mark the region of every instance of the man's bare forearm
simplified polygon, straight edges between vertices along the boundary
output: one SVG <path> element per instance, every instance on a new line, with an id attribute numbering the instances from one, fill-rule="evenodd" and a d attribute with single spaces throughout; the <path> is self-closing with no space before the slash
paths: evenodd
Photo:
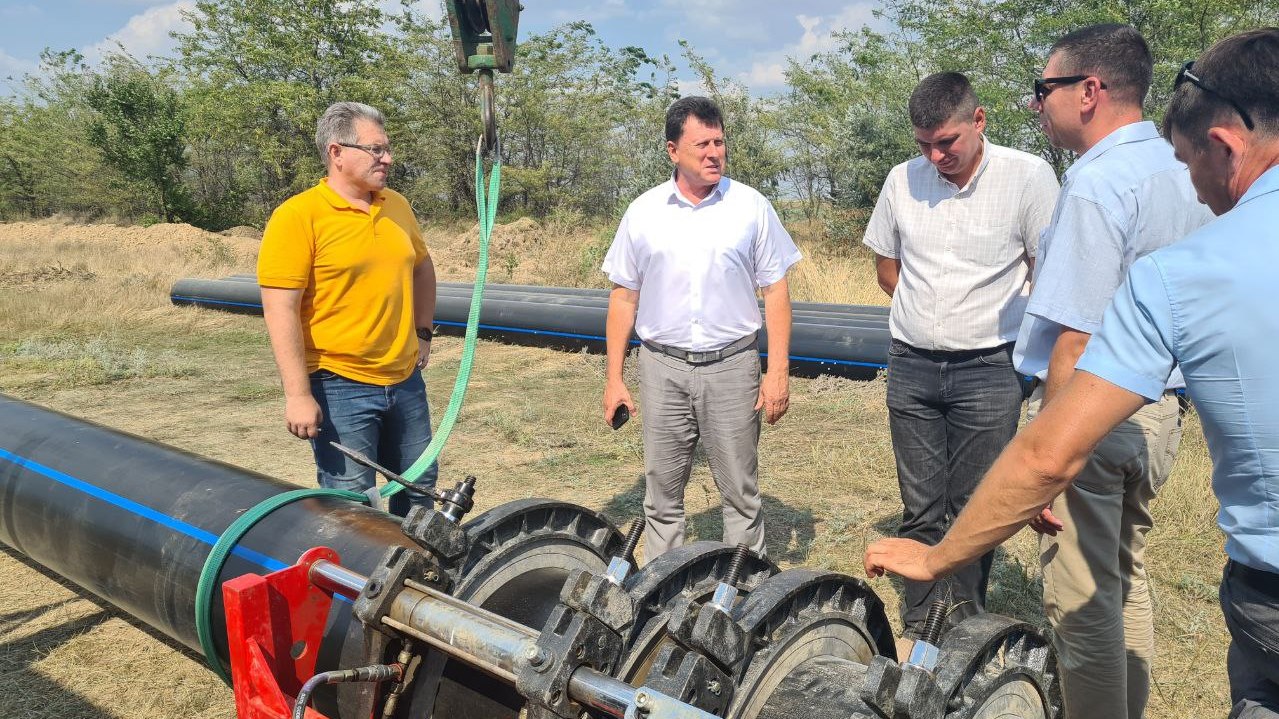
<path id="1" fill-rule="evenodd" d="M 1091 335 L 1068 327 L 1063 327 L 1053 347 L 1050 358 L 1041 406 L 1045 405 L 1062 390 L 1075 374 L 1075 367 L 1084 350 Z"/>
<path id="2" fill-rule="evenodd" d="M 895 293 L 895 289 L 899 282 L 901 263 L 899 259 L 876 255 L 876 267 L 877 281 L 882 290 L 891 298 Z"/>
<path id="3" fill-rule="evenodd" d="M 787 280 L 784 278 L 778 282 L 762 289 L 765 308 L 764 322 L 767 332 L 768 374 L 779 373 L 786 375 L 789 371 L 789 347 L 792 329 L 792 306 L 789 294 Z"/>
<path id="4" fill-rule="evenodd" d="M 1142 398 L 1085 372 L 1075 374 L 1052 406 L 1046 408 L 1018 434 L 992 466 L 943 540 L 929 552 L 928 565 L 940 575 L 948 575 L 976 560 L 1014 535 L 1065 489 L 1082 468 L 1093 448 L 1108 432 L 1143 405 Z"/>
<path id="5" fill-rule="evenodd" d="M 413 269 L 413 301 L 414 327 L 432 327 L 437 297 L 437 278 L 431 257 L 429 255 Z"/>
<path id="6" fill-rule="evenodd" d="M 606 350 L 607 354 L 606 381 L 622 382 L 625 357 L 634 328 L 638 299 L 638 292 L 619 285 L 615 285 L 610 293 L 606 325 Z"/>
<path id="7" fill-rule="evenodd" d="M 300 312 L 302 290 L 261 287 L 261 294 L 264 317 L 274 358 L 278 368 L 286 397 L 311 396 L 310 381 L 308 375 Z"/>

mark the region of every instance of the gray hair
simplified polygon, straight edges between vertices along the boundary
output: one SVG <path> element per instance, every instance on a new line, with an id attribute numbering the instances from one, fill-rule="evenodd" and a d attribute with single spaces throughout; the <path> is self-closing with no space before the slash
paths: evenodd
<path id="1" fill-rule="evenodd" d="M 329 106 L 318 121 L 315 139 L 317 149 L 326 167 L 329 161 L 327 149 L 330 143 L 354 143 L 358 139 L 355 127 L 358 120 L 366 120 L 374 123 L 381 127 L 385 128 L 385 118 L 379 110 L 367 104 L 356 102 L 338 102 Z"/>

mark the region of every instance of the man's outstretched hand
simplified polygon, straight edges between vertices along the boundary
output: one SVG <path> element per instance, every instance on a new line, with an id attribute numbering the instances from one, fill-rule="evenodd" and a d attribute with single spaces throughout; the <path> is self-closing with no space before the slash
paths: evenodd
<path id="1" fill-rule="evenodd" d="M 920 581 L 932 581 L 939 578 L 937 572 L 928 566 L 927 560 L 932 547 L 914 540 L 899 538 L 887 538 L 875 542 L 868 546 L 864 558 L 864 567 L 868 577 L 878 577 L 888 572 L 908 579 Z"/>

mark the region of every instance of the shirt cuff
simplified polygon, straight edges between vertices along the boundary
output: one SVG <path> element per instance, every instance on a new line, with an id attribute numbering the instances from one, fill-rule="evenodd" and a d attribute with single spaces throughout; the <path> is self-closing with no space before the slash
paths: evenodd
<path id="1" fill-rule="evenodd" d="M 1121 388 L 1139 395 L 1149 402 L 1155 402 L 1161 399 L 1166 388 L 1166 380 L 1157 380 L 1098 358 L 1090 358 L 1086 352 L 1076 364 L 1076 370 L 1084 371 Z"/>
<path id="2" fill-rule="evenodd" d="M 1077 331 L 1094 335 L 1101 327 L 1101 321 L 1087 319 L 1067 308 L 1049 305 L 1042 303 L 1035 303 L 1032 290 L 1031 298 L 1026 307 L 1026 313 Z"/>

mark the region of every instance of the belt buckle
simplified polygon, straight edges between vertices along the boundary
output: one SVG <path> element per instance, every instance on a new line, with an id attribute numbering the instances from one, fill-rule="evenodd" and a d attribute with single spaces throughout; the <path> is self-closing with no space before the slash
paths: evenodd
<path id="1" fill-rule="evenodd" d="M 691 364 L 705 364 L 719 360 L 720 351 L 704 351 L 702 352 L 689 352 L 686 357 L 686 361 Z"/>

